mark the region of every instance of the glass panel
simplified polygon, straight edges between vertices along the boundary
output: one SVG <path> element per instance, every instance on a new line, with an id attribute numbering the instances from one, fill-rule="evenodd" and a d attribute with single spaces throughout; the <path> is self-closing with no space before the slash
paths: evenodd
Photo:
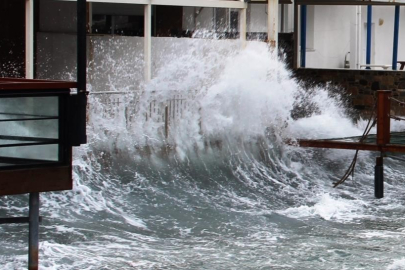
<path id="1" fill-rule="evenodd" d="M 42 145 L 26 146 L 10 147 L 0 148 L 0 162 L 3 157 L 5 161 L 8 160 L 4 157 L 10 158 L 14 158 L 27 159 L 33 160 L 29 163 L 35 163 L 36 160 L 41 161 L 49 161 L 58 162 L 58 145 L 56 144 L 54 145 Z"/>
<path id="2" fill-rule="evenodd" d="M 55 162 L 59 161 L 59 118 L 59 97 L 24 97 L 0 98 L 0 166 L 22 165 L 35 164 L 46 162 Z"/>
<path id="3" fill-rule="evenodd" d="M 32 120 L 26 121 L 28 120 L 14 121 L 0 121 L 0 140 L 2 139 L 1 135 L 12 136 L 19 136 L 38 137 L 43 138 L 58 139 L 58 119 L 51 119 L 49 120 Z"/>
<path id="4" fill-rule="evenodd" d="M 55 97 L 35 97 L 1 98 L 0 101 L 0 115 L 3 115 L 2 120 L 5 116 L 7 120 L 7 115 L 24 115 L 33 117 L 36 116 L 45 116 L 49 117 L 54 116 L 58 116 L 58 97 L 54 96 Z"/>

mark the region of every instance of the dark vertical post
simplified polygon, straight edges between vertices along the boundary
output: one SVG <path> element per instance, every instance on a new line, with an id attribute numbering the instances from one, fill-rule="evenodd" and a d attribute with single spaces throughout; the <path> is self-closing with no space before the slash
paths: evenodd
<path id="1" fill-rule="evenodd" d="M 167 140 L 169 133 L 169 108 L 166 104 L 165 109 L 165 137 Z"/>
<path id="2" fill-rule="evenodd" d="M 372 5 L 368 5 L 367 8 L 367 38 L 366 57 L 366 63 L 368 66 L 371 62 L 371 39 L 372 21 Z M 365 69 L 370 69 L 370 67 L 368 67 Z"/>
<path id="3" fill-rule="evenodd" d="M 384 197 L 384 185 L 383 166 L 383 158 L 382 156 L 376 158 L 375 175 L 375 197 L 379 199 Z"/>
<path id="4" fill-rule="evenodd" d="M 86 0 L 77 0 L 77 82 L 78 86 L 77 107 L 77 126 L 75 127 L 78 135 L 76 139 L 75 145 L 82 144 L 87 142 L 86 129 L 86 116 L 87 100 L 86 79 L 87 71 L 86 73 L 87 66 L 86 62 L 87 43 L 86 39 L 87 29 L 87 5 Z"/>
<path id="5" fill-rule="evenodd" d="M 29 261 L 29 265 L 28 270 L 38 270 L 39 235 L 39 193 L 30 193 L 29 198 Z"/>
<path id="6" fill-rule="evenodd" d="M 296 69 L 298 68 L 298 5 L 295 0 L 294 3 L 294 55 L 293 64 L 293 68 Z"/>
<path id="7" fill-rule="evenodd" d="M 377 143 L 380 147 L 390 143 L 390 99 L 391 91 L 385 90 L 378 90 L 377 93 Z M 376 158 L 375 175 L 375 198 L 383 198 L 384 194 L 384 187 L 383 164 L 383 157 L 384 153 L 381 151 L 381 156 Z"/>
<path id="8" fill-rule="evenodd" d="M 307 6 L 305 5 L 301 5 L 301 38 L 300 36 L 301 42 L 301 67 L 305 67 L 306 65 L 306 37 L 307 11 Z"/>
<path id="9" fill-rule="evenodd" d="M 398 47 L 398 43 L 399 29 L 400 11 L 400 6 L 396 4 L 395 9 L 394 30 L 393 50 L 392 69 L 393 70 L 397 70 L 397 65 Z"/>

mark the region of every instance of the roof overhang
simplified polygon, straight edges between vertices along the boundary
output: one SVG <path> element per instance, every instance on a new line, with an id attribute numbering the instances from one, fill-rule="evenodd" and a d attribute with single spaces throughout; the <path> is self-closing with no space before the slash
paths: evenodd
<path id="1" fill-rule="evenodd" d="M 362 0 L 295 0 L 295 3 L 299 5 L 357 5 L 355 6 L 362 5 L 380 5 L 384 6 L 401 5 L 405 5 L 405 0 L 366 0 L 368 1 Z"/>
<path id="2" fill-rule="evenodd" d="M 110 3 L 131 4 L 135 4 L 146 5 L 150 4 L 153 5 L 176 6 L 206 7 L 225 8 L 229 8 L 242 9 L 247 8 L 247 4 L 243 1 L 231 0 L 87 0 L 87 2 L 92 3 Z M 59 0 L 62 1 L 77 1 L 75 0 Z"/>
<path id="3" fill-rule="evenodd" d="M 268 2 L 268 0 L 253 0 L 249 1 L 249 4 L 267 4 Z M 293 4 L 293 0 L 279 0 L 279 4 Z"/>

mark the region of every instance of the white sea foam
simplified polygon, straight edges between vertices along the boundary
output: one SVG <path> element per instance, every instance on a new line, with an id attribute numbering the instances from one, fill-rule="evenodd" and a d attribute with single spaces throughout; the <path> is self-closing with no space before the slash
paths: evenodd
<path id="1" fill-rule="evenodd" d="M 363 211 L 366 206 L 364 201 L 343 199 L 344 198 L 334 198 L 330 193 L 324 193 L 326 194 L 317 195 L 314 200 L 314 205 L 302 205 L 298 207 L 289 208 L 284 210 L 278 211 L 279 214 L 285 215 L 293 218 L 304 219 L 317 217 L 321 218 L 325 220 L 332 220 L 338 222 L 346 222 L 351 221 L 364 217 Z"/>
<path id="2" fill-rule="evenodd" d="M 395 260 L 385 269 L 390 270 L 404 270 L 405 268 L 405 259 L 398 259 L 396 260 Z"/>

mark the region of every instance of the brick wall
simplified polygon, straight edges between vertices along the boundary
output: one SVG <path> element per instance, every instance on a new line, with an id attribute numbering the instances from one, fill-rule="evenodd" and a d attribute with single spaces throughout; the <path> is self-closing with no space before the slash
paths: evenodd
<path id="1" fill-rule="evenodd" d="M 304 87 L 316 86 L 317 85 L 324 86 L 327 84 L 331 85 L 335 91 L 343 91 L 343 95 L 352 106 L 361 114 L 370 110 L 374 107 L 375 97 L 376 90 L 393 90 L 393 97 L 402 101 L 405 101 L 405 71 L 360 70 L 338 69 L 316 69 L 306 68 L 304 69 L 298 69 L 293 71 L 296 78 L 301 82 Z M 397 115 L 405 115 L 405 107 L 395 102 L 391 103 L 393 113 Z"/>

